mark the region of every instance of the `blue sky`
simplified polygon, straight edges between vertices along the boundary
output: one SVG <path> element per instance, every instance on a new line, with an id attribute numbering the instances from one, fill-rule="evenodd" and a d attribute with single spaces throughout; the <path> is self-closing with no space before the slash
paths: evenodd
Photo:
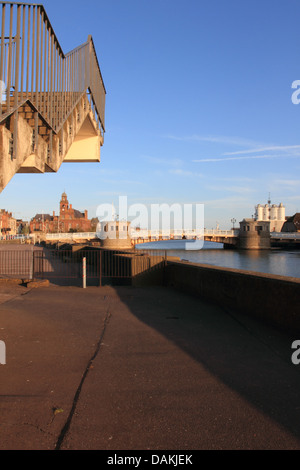
<path id="1" fill-rule="evenodd" d="M 101 164 L 63 164 L 58 173 L 41 175 L 16 175 L 0 195 L 1 207 L 13 212 L 15 217 L 32 218 L 36 213 L 58 211 L 61 192 L 66 191 L 73 207 L 81 210 L 88 209 L 90 218 L 95 216 L 98 205 L 113 202 L 117 207 L 119 196 L 128 196 L 128 204 L 181 203 L 203 203 L 205 207 L 205 227 L 230 229 L 232 217 L 238 221 L 253 216 L 255 204 L 267 202 L 270 192 L 272 202 L 285 204 L 287 216 L 300 210 L 300 105 L 292 104 L 292 83 L 300 78 L 300 4 L 298 0 L 184 0 L 88 0 L 84 2 L 75 0 L 45 0 L 43 4 L 62 47 L 65 53 L 85 41 L 90 33 L 93 37 L 107 92 L 105 144 L 101 149 Z"/>

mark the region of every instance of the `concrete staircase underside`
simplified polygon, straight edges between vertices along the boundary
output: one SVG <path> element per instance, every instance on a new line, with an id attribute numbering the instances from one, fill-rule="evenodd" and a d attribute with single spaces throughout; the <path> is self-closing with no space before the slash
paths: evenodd
<path id="1" fill-rule="evenodd" d="M 40 96 L 42 101 L 38 109 L 31 103 L 30 96 L 24 101 L 10 114 L 5 114 L 5 102 L 2 106 L 2 115 L 0 119 L 0 193 L 3 190 L 16 173 L 34 173 L 57 172 L 63 162 L 100 162 L 100 149 L 103 144 L 103 138 L 91 108 L 87 93 L 79 97 L 77 103 L 59 131 L 55 132 L 43 117 L 43 109 L 47 109 L 47 92 Z M 61 96 L 57 92 L 57 106 L 53 111 L 59 113 L 62 109 Z M 68 107 L 68 97 L 64 94 L 64 106 Z"/>

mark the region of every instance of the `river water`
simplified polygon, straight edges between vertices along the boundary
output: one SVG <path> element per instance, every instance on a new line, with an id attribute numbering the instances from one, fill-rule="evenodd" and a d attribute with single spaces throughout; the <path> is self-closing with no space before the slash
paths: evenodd
<path id="1" fill-rule="evenodd" d="M 276 249 L 256 251 L 248 250 L 247 251 L 231 250 L 224 249 L 223 244 L 205 242 L 202 250 L 200 245 L 197 247 L 193 241 L 172 240 L 166 241 L 147 243 L 137 246 L 137 249 L 167 250 L 168 256 L 173 256 L 190 262 L 237 269 L 242 270 L 300 278 L 300 250 L 288 250 Z"/>

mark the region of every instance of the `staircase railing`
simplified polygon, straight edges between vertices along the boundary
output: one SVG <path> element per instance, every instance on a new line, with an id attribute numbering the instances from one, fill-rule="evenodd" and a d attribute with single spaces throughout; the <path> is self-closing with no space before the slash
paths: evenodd
<path id="1" fill-rule="evenodd" d="M 21 105 L 27 101 L 31 102 L 38 112 L 54 132 L 58 133 L 82 96 L 88 93 L 91 108 L 102 136 L 105 131 L 105 100 L 106 92 L 95 50 L 93 39 L 90 35 L 87 42 L 65 55 L 42 5 L 11 2 L 0 2 L 1 16 L 0 25 L 1 29 L 0 38 L 0 122 L 15 111 Z"/>

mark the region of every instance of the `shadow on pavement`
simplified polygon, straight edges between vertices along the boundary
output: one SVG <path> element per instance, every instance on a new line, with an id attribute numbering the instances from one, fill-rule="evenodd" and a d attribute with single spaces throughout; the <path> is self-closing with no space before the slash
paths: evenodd
<path id="1" fill-rule="evenodd" d="M 300 446 L 300 381 L 299 370 L 291 361 L 292 350 L 291 345 L 295 339 L 270 328 L 242 314 L 238 317 L 230 312 L 213 306 L 196 298 L 170 290 L 168 297 L 164 296 L 164 289 L 157 289 L 147 288 L 147 296 L 144 289 L 135 289 L 130 295 L 130 290 L 115 288 L 121 300 L 139 320 L 154 329 L 179 347 L 195 360 L 202 364 L 206 370 L 271 420 L 276 422 L 299 440 Z M 212 401 L 222 400 L 222 396 L 216 396 Z M 168 304 L 164 301 L 168 298 Z"/>

